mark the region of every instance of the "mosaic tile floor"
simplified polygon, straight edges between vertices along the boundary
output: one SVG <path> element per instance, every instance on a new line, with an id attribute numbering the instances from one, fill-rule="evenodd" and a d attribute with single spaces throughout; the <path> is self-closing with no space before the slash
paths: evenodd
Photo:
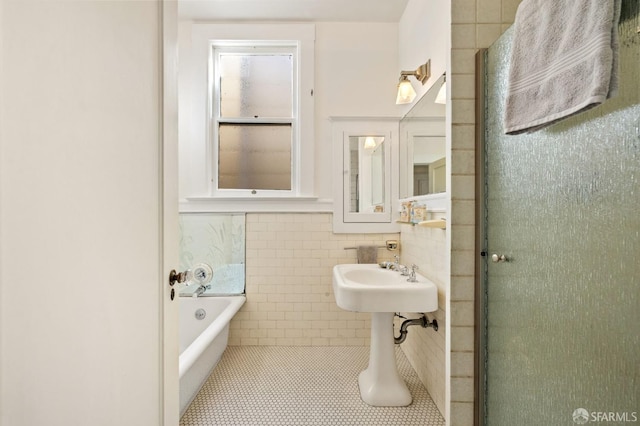
<path id="1" fill-rule="evenodd" d="M 220 362 L 181 420 L 180 426 L 228 425 L 259 426 L 266 425 L 281 426 L 288 425 L 347 426 L 373 425 L 388 426 L 445 426 L 443 418 L 401 350 L 397 348 L 396 355 L 400 374 L 405 379 L 413 397 L 412 405 L 405 407 L 371 407 L 360 400 L 357 379 L 359 372 L 367 367 L 369 347 L 307 347 L 239 346 L 227 348 Z"/>

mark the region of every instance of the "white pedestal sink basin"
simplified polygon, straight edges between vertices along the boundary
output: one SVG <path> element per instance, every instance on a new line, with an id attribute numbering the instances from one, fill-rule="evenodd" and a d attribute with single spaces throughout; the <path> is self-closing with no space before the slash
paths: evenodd
<path id="1" fill-rule="evenodd" d="M 343 264 L 334 266 L 333 273 L 333 289 L 338 306 L 344 310 L 360 312 L 430 312 L 438 310 L 437 299 L 437 287 L 433 283 L 416 272 L 417 282 L 408 282 L 406 277 L 395 271 L 382 268 L 374 264 Z"/>
<path id="2" fill-rule="evenodd" d="M 345 264 L 335 266 L 333 270 L 333 289 L 337 304 L 340 308 L 351 311 L 372 313 L 370 358 L 368 368 L 359 374 L 359 387 L 362 400 L 372 406 L 406 406 L 412 402 L 411 394 L 397 370 L 394 347 L 393 320 L 394 312 L 432 312 L 437 310 L 437 286 L 423 276 L 416 274 L 417 282 L 408 282 L 406 277 L 397 272 L 382 268 L 373 264 Z"/>

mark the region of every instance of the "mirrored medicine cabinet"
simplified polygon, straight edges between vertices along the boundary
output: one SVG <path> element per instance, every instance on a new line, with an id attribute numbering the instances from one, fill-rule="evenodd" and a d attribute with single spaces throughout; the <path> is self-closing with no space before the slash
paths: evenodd
<path id="1" fill-rule="evenodd" d="M 360 119 L 332 118 L 333 131 L 334 221 L 334 232 L 397 232 L 397 226 L 393 219 L 398 198 L 398 119 L 390 118 L 366 118 Z"/>

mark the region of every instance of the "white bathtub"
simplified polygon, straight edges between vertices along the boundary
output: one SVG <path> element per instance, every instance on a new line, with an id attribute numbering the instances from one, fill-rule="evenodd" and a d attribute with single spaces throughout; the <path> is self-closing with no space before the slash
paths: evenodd
<path id="1" fill-rule="evenodd" d="M 181 417 L 213 370 L 218 362 L 227 345 L 230 321 L 247 299 L 243 296 L 232 296 L 228 297 L 180 297 L 179 316 L 180 350 L 179 363 L 180 413 Z M 196 312 L 202 308 L 206 314 L 205 319 L 196 319 Z"/>

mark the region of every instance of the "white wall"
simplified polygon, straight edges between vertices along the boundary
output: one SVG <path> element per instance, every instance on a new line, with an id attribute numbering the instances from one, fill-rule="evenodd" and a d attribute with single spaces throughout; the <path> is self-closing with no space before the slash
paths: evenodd
<path id="1" fill-rule="evenodd" d="M 159 130 L 161 40 L 159 2 L 5 1 L 1 2 L 0 31 L 2 66 L 0 108 L 0 227 L 2 234 L 0 245 L 0 314 L 2 357 L 0 368 L 0 422 L 3 426 L 66 425 L 157 425 L 161 423 L 160 288 Z"/>
<path id="2" fill-rule="evenodd" d="M 406 71 L 414 70 L 420 65 L 431 59 L 431 77 L 422 85 L 413 78 L 409 78 L 417 92 L 416 100 L 420 98 L 436 81 L 446 71 L 447 57 L 449 48 L 450 26 L 450 17 L 451 1 L 415 0 L 410 0 L 399 23 L 399 46 L 398 50 L 400 67 Z M 408 111 L 413 104 L 405 106 L 404 114 Z"/>
<path id="3" fill-rule="evenodd" d="M 392 23 L 344 23 L 322 22 L 316 24 L 315 63 L 315 85 L 314 89 L 315 107 L 315 150 L 314 154 L 315 182 L 315 195 L 325 201 L 333 198 L 331 177 L 332 163 L 331 125 L 329 116 L 366 116 L 399 117 L 401 108 L 395 105 L 395 86 L 399 74 L 397 62 L 398 26 Z M 198 171 L 199 165 L 184 159 L 195 158 L 190 153 L 198 142 L 188 116 L 202 112 L 193 110 L 189 80 L 198 77 L 193 71 L 192 59 L 189 55 L 191 23 L 182 21 L 180 28 L 181 69 L 180 102 L 181 111 L 180 132 L 180 183 L 181 198 L 202 191 L 190 183 L 195 179 L 202 179 L 203 173 Z M 326 204 L 317 206 L 317 211 L 327 211 Z"/>
<path id="4" fill-rule="evenodd" d="M 401 108 L 395 104 L 396 84 L 399 74 L 397 60 L 397 24 L 381 23 L 319 23 L 316 27 L 316 55 L 315 90 L 316 95 L 315 114 L 316 135 L 315 139 L 316 183 L 317 195 L 322 198 L 332 198 L 332 181 L 328 177 L 332 168 L 332 154 L 331 147 L 332 135 L 329 117 L 341 116 L 362 117 L 399 117 Z"/>

